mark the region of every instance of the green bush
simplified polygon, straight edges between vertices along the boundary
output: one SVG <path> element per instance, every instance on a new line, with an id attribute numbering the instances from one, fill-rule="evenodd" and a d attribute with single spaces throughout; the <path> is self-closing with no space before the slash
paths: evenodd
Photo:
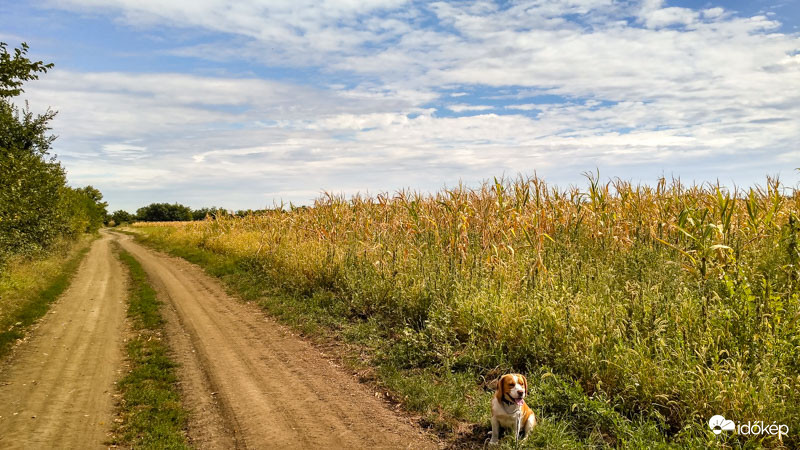
<path id="1" fill-rule="evenodd" d="M 178 221 L 192 221 L 192 210 L 188 207 L 177 203 L 173 204 L 165 203 L 153 203 L 137 210 L 136 216 L 136 220 L 140 221 L 149 222 Z"/>
<path id="2" fill-rule="evenodd" d="M 53 65 L 29 60 L 26 56 L 28 48 L 24 43 L 12 53 L 7 52 L 7 44 L 0 42 L 0 267 L 10 255 L 31 253 L 48 249 L 59 237 L 72 237 L 79 233 L 94 231 L 101 226 L 106 213 L 102 195 L 98 190 L 90 186 L 74 189 L 67 186 L 64 169 L 49 153 L 55 137 L 49 134 L 49 123 L 55 116 L 56 112 L 49 110 L 40 115 L 34 115 L 26 108 L 21 110 L 9 100 L 23 92 L 22 82 L 37 79 L 39 73 L 46 73 Z"/>
<path id="3" fill-rule="evenodd" d="M 109 220 L 114 222 L 114 226 L 117 226 L 123 223 L 129 223 L 134 220 L 134 216 L 126 211 L 122 210 L 117 210 L 112 213 L 108 218 Z"/>

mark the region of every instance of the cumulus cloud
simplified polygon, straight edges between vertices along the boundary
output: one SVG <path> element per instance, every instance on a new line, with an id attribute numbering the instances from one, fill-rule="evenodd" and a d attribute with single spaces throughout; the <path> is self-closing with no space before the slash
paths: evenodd
<path id="1" fill-rule="evenodd" d="M 454 104 L 452 105 L 448 105 L 447 108 L 448 109 L 455 112 L 482 111 L 489 110 L 494 108 L 493 106 L 485 105 L 480 105 L 458 104 Z"/>
<path id="2" fill-rule="evenodd" d="M 530 111 L 536 110 L 541 108 L 541 105 L 536 104 L 532 104 L 528 103 L 530 104 L 515 104 L 505 105 L 504 108 L 513 110 Z"/>
<path id="3" fill-rule="evenodd" d="M 779 32 L 776 18 L 763 16 L 746 17 L 719 7 L 698 10 L 670 6 L 661 1 L 572 0 L 503 4 L 483 1 L 421 3 L 398 0 L 359 2 L 323 1 L 216 1 L 50 0 L 50 7 L 109 15 L 124 24 L 145 29 L 156 27 L 196 28 L 216 33 L 204 42 L 174 47 L 170 54 L 215 61 L 245 61 L 269 67 L 305 68 L 331 80 L 326 83 L 172 73 L 133 74 L 118 72 L 91 73 L 54 71 L 28 89 L 32 105 L 49 104 L 62 112 L 56 122 L 60 148 L 72 177 L 85 184 L 100 177 L 99 171 L 113 172 L 120 189 L 143 189 L 193 186 L 189 173 L 221 188 L 230 185 L 246 192 L 259 193 L 256 201 L 285 195 L 292 201 L 307 201 L 309 191 L 365 189 L 379 190 L 410 186 L 433 189 L 460 179 L 475 180 L 503 173 L 534 170 L 557 177 L 601 165 L 613 175 L 676 173 L 702 179 L 730 176 L 746 184 L 783 167 L 794 156 L 800 132 L 800 37 Z M 255 206 L 243 193 L 234 207 Z"/>

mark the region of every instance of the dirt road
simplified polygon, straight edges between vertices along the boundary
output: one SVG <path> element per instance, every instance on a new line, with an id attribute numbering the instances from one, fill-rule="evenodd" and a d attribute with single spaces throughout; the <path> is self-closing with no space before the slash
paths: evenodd
<path id="1" fill-rule="evenodd" d="M 242 303 L 228 296 L 218 282 L 204 274 L 202 270 L 184 260 L 156 253 L 135 243 L 127 236 L 117 235 L 123 247 L 139 260 L 162 298 L 167 302 L 168 338 L 181 364 L 179 375 L 182 381 L 182 392 L 193 413 L 189 433 L 193 447 L 206 448 L 435 448 L 433 442 L 411 424 L 391 411 L 365 387 L 335 367 L 310 345 L 287 332 L 253 305 Z"/>
<path id="2" fill-rule="evenodd" d="M 111 241 L 116 239 L 140 261 L 164 301 L 168 340 L 178 361 L 182 395 L 191 415 L 188 433 L 194 448 L 435 448 L 434 442 L 407 420 L 393 413 L 371 392 L 320 355 L 318 351 L 264 315 L 257 307 L 239 302 L 227 295 L 217 281 L 205 275 L 199 268 L 183 260 L 159 254 L 134 243 L 128 236 L 106 233 L 93 244 L 70 287 L 0 369 L 0 448 L 101 448 L 108 437 L 113 415 L 114 382 L 120 378 L 127 290 L 125 272 L 111 250 Z"/>
<path id="3" fill-rule="evenodd" d="M 93 243 L 90 251 L 82 263 L 71 285 L 31 333 L 31 338 L 19 346 L 14 354 L 0 369 L 0 448 L 103 448 L 113 415 L 113 395 L 122 360 L 122 340 L 127 294 L 123 269 L 110 250 L 111 237 L 105 235 Z"/>

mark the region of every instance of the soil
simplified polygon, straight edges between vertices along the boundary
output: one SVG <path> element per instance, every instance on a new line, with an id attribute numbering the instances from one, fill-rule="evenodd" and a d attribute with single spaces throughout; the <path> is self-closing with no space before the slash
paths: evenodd
<path id="1" fill-rule="evenodd" d="M 115 382 L 121 377 L 127 289 L 125 271 L 111 250 L 112 237 L 105 233 L 102 238 L 95 241 L 79 268 L 70 286 L 0 368 L 0 448 L 103 448 L 113 421 Z"/>

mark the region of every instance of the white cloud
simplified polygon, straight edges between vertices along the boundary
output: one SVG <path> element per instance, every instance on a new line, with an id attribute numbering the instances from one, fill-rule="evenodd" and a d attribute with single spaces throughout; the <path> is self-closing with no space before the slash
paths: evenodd
<path id="1" fill-rule="evenodd" d="M 533 104 L 513 104 L 509 105 L 506 105 L 505 108 L 508 109 L 527 111 L 528 111 L 540 109 L 543 107 L 541 105 Z"/>
<path id="2" fill-rule="evenodd" d="M 193 27 L 221 33 L 210 43 L 178 48 L 171 53 L 220 61 L 258 61 L 266 65 L 312 67 L 334 78 L 352 76 L 359 84 L 331 82 L 319 87 L 252 78 L 204 77 L 173 73 L 151 74 L 52 72 L 28 89 L 32 105 L 51 105 L 62 112 L 55 123 L 71 177 L 85 183 L 100 177 L 97 170 L 113 171 L 117 185 L 132 189 L 188 183 L 193 176 L 219 188 L 236 179 L 236 188 L 275 195 L 359 186 L 388 189 L 410 185 L 434 188 L 459 178 L 478 179 L 501 173 L 547 169 L 555 173 L 578 172 L 600 164 L 639 175 L 645 166 L 652 173 L 672 169 L 702 176 L 703 168 L 713 168 L 712 179 L 728 168 L 748 180 L 783 167 L 800 139 L 800 38 L 775 31 L 779 23 L 764 16 L 740 17 L 720 7 L 698 10 L 665 6 L 660 0 L 637 3 L 586 0 L 514 3 L 504 8 L 489 2 L 420 3 L 399 1 L 187 2 L 64 0 L 49 3 L 60 8 L 98 11 L 139 27 Z M 486 114 L 493 106 L 448 103 L 469 94 L 479 99 L 481 92 L 519 102 L 496 108 L 504 114 Z M 454 113 L 485 112 L 465 117 L 436 117 L 433 106 L 438 100 Z M 564 102 L 541 103 L 527 98 L 538 95 L 563 96 Z M 86 169 L 89 160 L 99 152 L 103 160 Z"/>
<path id="3" fill-rule="evenodd" d="M 716 19 L 721 17 L 725 14 L 725 10 L 720 7 L 712 7 L 714 8 L 709 8 L 702 11 L 703 17 L 707 19 Z"/>
<path id="4" fill-rule="evenodd" d="M 46 3 L 57 8 L 110 14 L 127 24 L 139 27 L 194 27 L 248 38 L 260 44 L 248 48 L 260 50 L 259 58 L 267 58 L 277 64 L 291 64 L 313 60 L 319 62 L 324 53 L 349 52 L 366 42 L 380 42 L 410 30 L 403 21 L 373 17 L 369 15 L 386 10 L 396 10 L 405 6 L 407 0 L 374 0 L 358 1 L 324 0 L 248 0 L 233 2 L 221 0 L 176 0 L 167 2 L 155 0 L 51 0 Z M 197 46 L 185 50 L 185 54 L 206 55 L 223 58 L 231 51 L 238 52 L 241 48 L 225 48 L 217 47 Z"/>
<path id="5" fill-rule="evenodd" d="M 484 111 L 489 110 L 495 108 L 493 106 L 485 105 L 479 105 L 458 104 L 448 105 L 447 108 L 448 109 L 455 112 Z"/>
<path id="6" fill-rule="evenodd" d="M 143 158 L 147 149 L 146 147 L 134 145 L 127 143 L 115 143 L 113 144 L 106 144 L 102 146 L 103 153 L 112 157 L 116 157 L 125 160 L 134 160 Z"/>

